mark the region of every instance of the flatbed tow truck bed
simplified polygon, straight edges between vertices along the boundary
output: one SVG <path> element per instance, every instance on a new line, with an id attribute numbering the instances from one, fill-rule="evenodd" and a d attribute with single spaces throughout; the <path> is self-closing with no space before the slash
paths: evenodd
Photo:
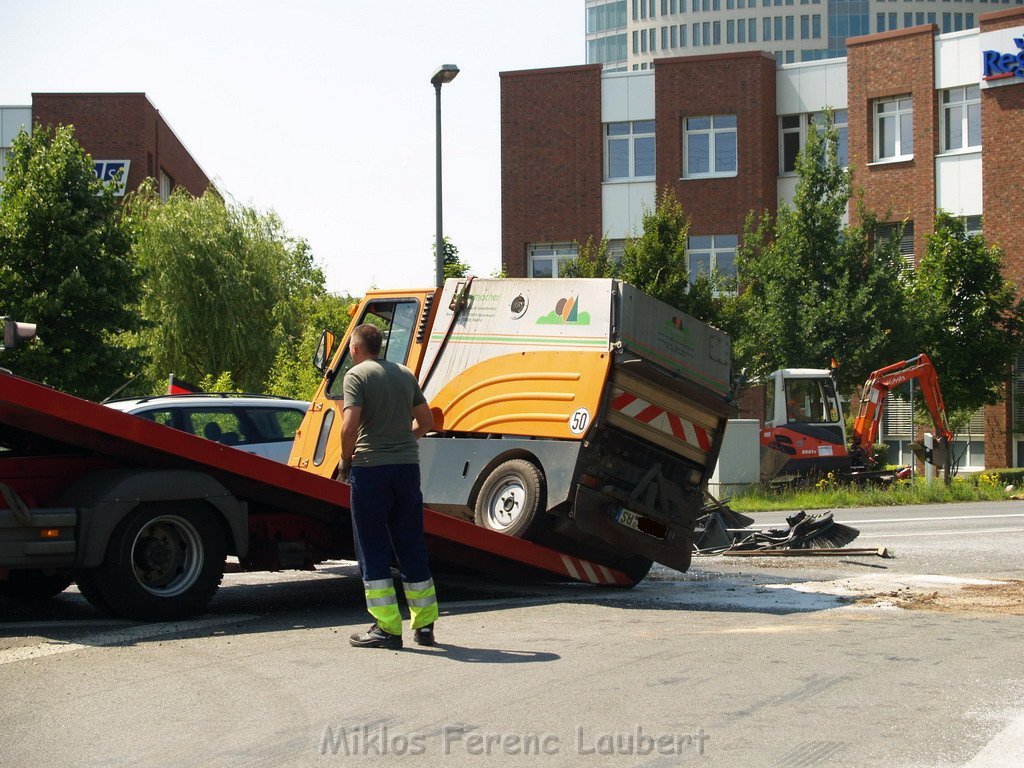
<path id="1" fill-rule="evenodd" d="M 73 567 L 81 588 L 83 571 L 99 567 L 111 557 L 114 533 L 133 511 L 131 501 L 159 505 L 190 497 L 188 482 L 200 483 L 210 513 L 221 512 L 226 520 L 226 552 L 237 554 L 244 570 L 273 570 L 311 566 L 325 559 L 355 559 L 350 530 L 348 485 L 90 402 L 5 372 L 0 372 L 0 445 L 14 446 L 0 455 L 0 581 L 24 567 L 50 573 Z M 633 583 L 628 576 L 614 569 L 425 509 L 424 524 L 433 561 L 511 578 L 569 579 L 598 584 L 627 586 Z M 73 531 L 66 524 L 71 511 L 77 515 Z M 65 521 L 63 526 L 47 524 L 48 519 Z"/>

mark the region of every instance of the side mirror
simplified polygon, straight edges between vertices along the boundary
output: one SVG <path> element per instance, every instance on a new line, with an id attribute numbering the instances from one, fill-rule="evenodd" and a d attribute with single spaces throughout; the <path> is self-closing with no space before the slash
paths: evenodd
<path id="1" fill-rule="evenodd" d="M 333 333 L 328 330 L 324 330 L 313 358 L 313 366 L 322 374 L 325 372 L 330 360 L 335 341 L 335 337 Z"/>
<path id="2" fill-rule="evenodd" d="M 34 324 L 17 322 L 6 317 L 2 317 L 3 325 L 3 344 L 0 348 L 0 350 L 10 349 L 35 337 L 36 333 L 36 325 Z"/>

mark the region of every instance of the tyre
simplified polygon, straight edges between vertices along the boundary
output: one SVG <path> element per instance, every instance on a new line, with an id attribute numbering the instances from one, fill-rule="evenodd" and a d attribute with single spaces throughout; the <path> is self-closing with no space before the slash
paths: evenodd
<path id="1" fill-rule="evenodd" d="M 72 578 L 68 573 L 57 571 L 50 574 L 41 569 L 17 569 L 10 572 L 8 580 L 0 582 L 0 596 L 6 597 L 23 602 L 36 602 L 46 600 L 63 592 L 72 582 Z"/>
<path id="2" fill-rule="evenodd" d="M 225 534 L 215 511 L 201 506 L 186 507 L 176 504 L 149 504 L 136 509 L 117 526 L 108 544 L 104 562 L 84 579 L 87 586 L 81 591 L 96 607 L 122 616 L 149 621 L 180 619 L 203 611 L 222 580 L 226 550 Z M 89 596 L 94 593 L 98 601 Z"/>
<path id="3" fill-rule="evenodd" d="M 610 567 L 620 571 L 632 579 L 632 584 L 620 585 L 625 588 L 631 588 L 643 580 L 649 572 L 653 564 L 652 560 L 642 556 L 636 555 L 612 563 Z"/>
<path id="4" fill-rule="evenodd" d="M 474 520 L 479 526 L 519 538 L 528 538 L 539 533 L 544 527 L 546 520 L 543 507 L 545 492 L 543 475 L 535 465 L 523 459 L 513 459 L 500 464 L 487 477 L 480 489 L 474 505 Z"/>

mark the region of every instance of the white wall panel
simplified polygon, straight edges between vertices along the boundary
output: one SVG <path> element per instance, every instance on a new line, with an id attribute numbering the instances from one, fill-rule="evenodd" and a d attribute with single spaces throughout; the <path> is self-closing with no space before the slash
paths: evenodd
<path id="1" fill-rule="evenodd" d="M 843 109 L 848 107 L 847 80 L 847 66 L 845 58 L 785 65 L 777 69 L 777 114 L 784 115 L 821 111 L 826 106 L 836 109 Z"/>
<path id="2" fill-rule="evenodd" d="M 605 183 L 602 188 L 602 220 L 603 234 L 610 239 L 621 239 L 638 234 L 642 228 L 642 218 L 644 207 L 654 208 L 656 184 L 651 182 Z"/>
<path id="3" fill-rule="evenodd" d="M 936 206 L 956 215 L 980 215 L 983 211 L 982 178 L 982 156 L 980 151 L 972 153 L 940 156 L 936 157 Z"/>
<path id="4" fill-rule="evenodd" d="M 30 131 L 31 123 L 31 107 L 0 107 L 0 146 L 9 147 L 22 127 Z"/>
<path id="5" fill-rule="evenodd" d="M 935 82 L 936 90 L 980 83 L 981 75 L 981 53 L 979 33 L 976 29 L 939 36 L 935 41 L 935 57 L 936 61 Z"/>
<path id="6" fill-rule="evenodd" d="M 655 119 L 654 90 L 654 73 L 650 71 L 641 71 L 634 73 L 611 73 L 602 75 L 601 87 L 602 99 L 602 123 Z"/>

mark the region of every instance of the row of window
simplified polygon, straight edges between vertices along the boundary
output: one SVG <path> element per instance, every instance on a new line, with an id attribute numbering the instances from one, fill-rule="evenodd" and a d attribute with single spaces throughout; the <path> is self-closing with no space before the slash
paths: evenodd
<path id="1" fill-rule="evenodd" d="M 660 16 L 665 17 L 687 12 L 687 0 L 660 0 L 660 4 L 656 4 L 654 0 L 632 0 L 632 21 L 657 18 L 655 11 L 660 6 Z M 723 0 L 690 0 L 689 5 L 692 12 L 704 12 L 721 10 Z M 725 0 L 725 9 L 756 7 L 758 0 Z M 797 0 L 761 0 L 760 5 L 764 7 L 775 6 L 790 6 L 797 4 Z M 1021 4 L 1021 0 L 979 0 L 980 3 L 1003 4 Z M 821 4 L 821 0 L 799 0 L 799 5 Z M 624 7 L 622 10 L 623 22 L 620 26 L 625 26 Z M 619 6 L 621 3 L 611 3 L 609 6 Z M 591 23 L 588 17 L 588 32 Z M 596 6 L 596 8 L 604 8 L 608 6 Z M 604 13 L 613 13 L 610 9 Z M 963 0 L 969 3 L 973 0 Z M 617 8 L 614 13 L 619 13 Z M 599 22 L 595 20 L 595 25 Z"/>
<path id="2" fill-rule="evenodd" d="M 683 178 L 736 175 L 738 169 L 737 146 L 737 120 L 735 114 L 685 118 Z M 656 151 L 655 122 L 651 120 L 605 123 L 605 181 L 652 180 L 656 175 Z M 979 85 L 942 90 L 940 101 L 941 152 L 975 149 L 981 146 L 981 106 Z M 913 115 L 912 98 L 906 96 L 876 100 L 873 105 L 874 161 L 894 161 L 910 159 L 913 155 Z M 779 117 L 779 143 L 780 175 L 795 174 L 797 155 L 804 146 L 808 130 L 822 130 L 825 122 L 824 112 L 784 115 Z M 843 167 L 848 164 L 848 110 L 835 110 L 833 117 L 838 133 L 838 158 Z"/>
<path id="3" fill-rule="evenodd" d="M 723 24 L 726 44 L 758 42 L 757 18 L 746 19 L 733 19 L 660 27 L 660 50 L 664 51 L 687 47 L 687 33 L 689 28 L 693 47 L 722 44 Z M 761 18 L 762 42 L 796 40 L 796 16 L 775 16 Z M 633 30 L 632 35 L 632 51 L 634 55 L 658 52 L 658 28 L 653 27 L 645 30 Z M 799 16 L 799 40 L 822 39 L 822 18 L 820 14 Z M 589 43 L 599 43 L 595 40 Z"/>
<path id="4" fill-rule="evenodd" d="M 975 28 L 974 13 L 952 13 L 946 12 L 941 15 L 942 34 Z M 925 23 L 937 23 L 937 13 L 909 12 L 903 12 L 903 28 L 921 25 Z M 898 22 L 899 14 L 896 12 L 876 13 L 876 31 L 881 32 L 900 28 Z"/>
<path id="5" fill-rule="evenodd" d="M 689 10 L 693 12 L 713 12 L 722 10 L 723 4 L 726 10 L 740 9 L 757 7 L 757 0 L 689 0 Z M 658 18 L 655 12 L 656 6 L 653 0 L 633 0 L 632 11 L 632 21 Z M 687 0 L 660 0 L 661 18 L 687 12 Z M 760 0 L 761 7 L 805 5 L 820 5 L 823 0 Z M 588 19 L 588 31 L 591 24 Z"/>
<path id="6" fill-rule="evenodd" d="M 722 235 L 701 235 L 689 237 L 687 247 L 689 282 L 694 283 L 700 275 L 717 274 L 725 283 L 734 289 L 737 273 L 735 260 L 739 236 L 732 234 Z M 531 245 L 528 251 L 528 276 L 535 278 L 556 278 L 560 276 L 567 263 L 575 259 L 579 253 L 574 243 L 546 243 Z M 609 254 L 615 262 L 621 259 L 623 247 L 622 241 L 609 242 Z"/>

